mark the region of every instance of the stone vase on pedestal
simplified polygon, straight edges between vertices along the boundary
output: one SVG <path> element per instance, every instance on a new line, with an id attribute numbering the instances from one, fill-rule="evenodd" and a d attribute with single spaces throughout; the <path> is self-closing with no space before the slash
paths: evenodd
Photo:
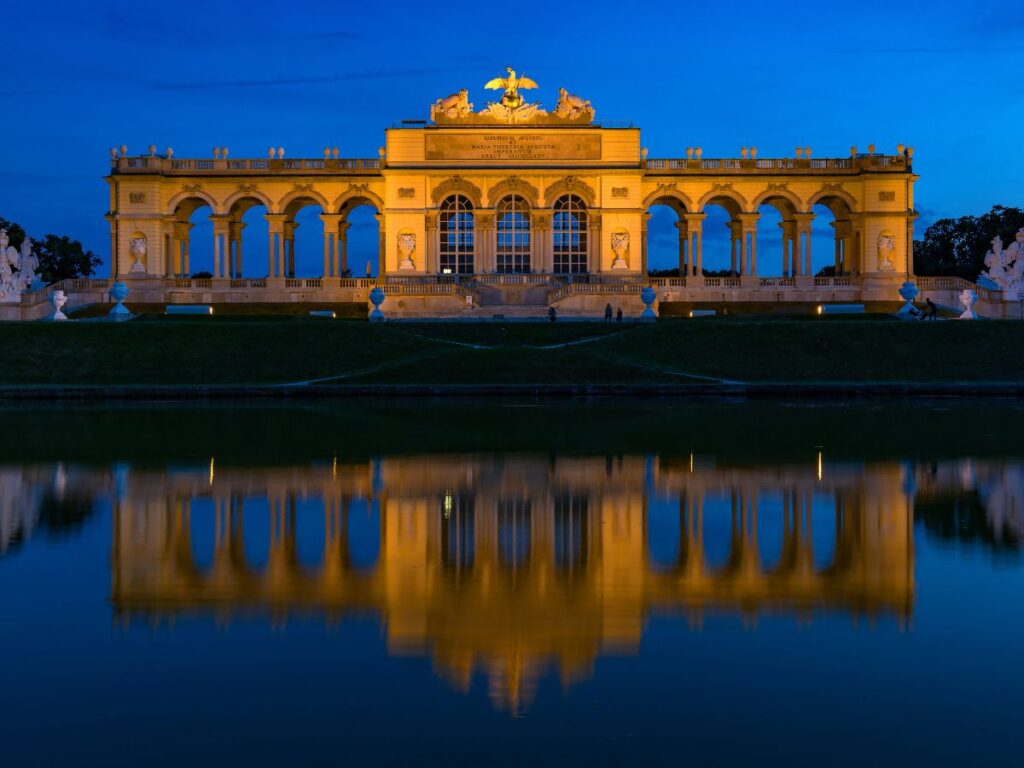
<path id="1" fill-rule="evenodd" d="M 657 316 L 653 310 L 652 306 L 657 297 L 655 289 L 650 286 L 642 288 L 640 295 L 641 299 L 646 306 L 641 315 L 641 320 L 650 321 L 656 320 Z"/>
<path id="2" fill-rule="evenodd" d="M 385 301 L 386 296 L 382 288 L 378 286 L 372 289 L 369 294 L 369 299 L 375 308 L 370 313 L 369 317 L 370 321 L 384 321 L 385 317 L 380 308 L 381 304 Z"/>
<path id="3" fill-rule="evenodd" d="M 902 285 L 899 290 L 899 295 L 904 299 L 905 303 L 896 313 L 898 317 L 907 318 L 911 318 L 916 316 L 917 312 L 913 305 L 913 301 L 919 294 L 919 290 L 917 286 L 913 281 L 907 280 Z"/>
<path id="4" fill-rule="evenodd" d="M 131 319 L 131 312 L 124 306 L 123 301 L 129 293 L 129 289 L 125 283 L 117 280 L 109 290 L 109 296 L 115 301 L 115 305 L 108 314 L 110 318 L 116 321 L 122 321 Z"/>

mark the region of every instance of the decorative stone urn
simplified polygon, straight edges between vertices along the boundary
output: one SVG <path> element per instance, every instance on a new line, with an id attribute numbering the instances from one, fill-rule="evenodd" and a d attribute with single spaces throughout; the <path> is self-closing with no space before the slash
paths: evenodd
<path id="1" fill-rule="evenodd" d="M 399 257 L 399 270 L 414 270 L 415 268 L 412 258 L 416 248 L 416 233 L 404 232 L 398 235 L 397 241 L 397 245 Z"/>
<path id="2" fill-rule="evenodd" d="M 973 307 L 978 299 L 977 292 L 972 289 L 964 289 L 960 295 L 960 304 L 964 307 L 964 311 L 958 318 L 962 320 L 974 320 L 978 319 L 978 315 L 974 312 Z"/>
<path id="3" fill-rule="evenodd" d="M 912 281 L 908 280 L 903 283 L 899 290 L 899 295 L 903 298 L 906 303 L 900 308 L 896 314 L 900 317 L 913 317 L 916 311 L 913 305 L 913 301 L 919 294 L 919 290 L 916 284 Z"/>
<path id="4" fill-rule="evenodd" d="M 385 317 L 379 306 L 385 301 L 386 297 L 385 293 L 381 287 L 377 286 L 372 289 L 369 294 L 369 300 L 375 306 L 369 316 L 370 321 L 384 321 Z"/>
<path id="5" fill-rule="evenodd" d="M 54 321 L 64 321 L 69 320 L 62 310 L 67 305 L 67 297 L 63 290 L 57 290 L 51 295 L 50 300 L 53 305 L 55 310 L 50 319 Z"/>
<path id="6" fill-rule="evenodd" d="M 611 234 L 611 246 L 615 257 L 611 266 L 614 269 L 627 269 L 629 258 L 629 243 L 630 237 L 628 231 L 618 231 Z"/>
<path id="7" fill-rule="evenodd" d="M 126 284 L 121 281 L 116 281 L 108 292 L 110 297 L 115 301 L 115 305 L 108 314 L 110 318 L 116 321 L 121 321 L 131 319 L 131 312 L 124 306 L 123 301 L 129 295 L 129 290 Z"/>
<path id="8" fill-rule="evenodd" d="M 646 306 L 641 315 L 641 320 L 650 321 L 656 320 L 656 315 L 652 308 L 652 306 L 657 297 L 655 289 L 651 286 L 646 286 L 641 291 L 640 298 Z"/>

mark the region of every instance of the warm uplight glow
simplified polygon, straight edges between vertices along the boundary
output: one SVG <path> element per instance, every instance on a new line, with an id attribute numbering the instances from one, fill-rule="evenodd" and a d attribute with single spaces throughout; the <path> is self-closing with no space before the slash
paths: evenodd
<path id="1" fill-rule="evenodd" d="M 822 453 L 820 450 L 817 455 L 817 477 L 818 481 L 822 481 L 823 471 L 823 458 Z"/>
<path id="2" fill-rule="evenodd" d="M 215 475 L 215 462 L 214 457 L 211 457 L 209 468 L 209 480 L 208 478 L 209 485 L 213 486 Z"/>

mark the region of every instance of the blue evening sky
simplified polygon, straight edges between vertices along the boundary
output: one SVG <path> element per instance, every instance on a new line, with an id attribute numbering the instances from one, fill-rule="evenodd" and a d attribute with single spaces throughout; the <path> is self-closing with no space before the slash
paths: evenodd
<path id="1" fill-rule="evenodd" d="M 0 93 L 6 111 L 0 123 L 0 216 L 20 222 L 31 234 L 68 233 L 105 258 L 109 247 L 106 174 L 109 147 L 126 143 L 131 154 L 142 154 L 151 142 L 182 157 L 211 157 L 212 146 L 228 146 L 235 157 L 265 156 L 268 146 L 284 146 L 289 157 L 320 157 L 324 146 L 338 146 L 346 157 L 375 157 L 386 127 L 403 118 L 426 119 L 430 101 L 465 86 L 479 107 L 488 99 L 482 83 L 510 65 L 539 81 L 538 101 L 551 106 L 561 85 L 593 102 L 599 122 L 629 121 L 640 127 L 651 157 L 681 157 L 687 146 L 702 146 L 706 157 L 738 156 L 740 146 L 757 146 L 762 157 L 791 156 L 796 146 L 812 146 L 815 156 L 847 156 L 850 145 L 890 152 L 901 142 L 914 147 L 921 229 L 936 217 L 984 212 L 993 204 L 1024 205 L 1024 17 L 1019 0 L 773 3 L 471 2 L 245 2 L 45 2 L 1 1 L 4 48 Z M 300 273 L 319 274 L 320 227 L 314 209 L 305 209 L 298 238 Z M 657 211 L 652 226 L 651 266 L 675 264 L 674 216 L 666 210 Z M 827 218 L 821 217 L 815 245 L 816 269 L 831 259 Z M 246 218 L 248 249 L 262 255 L 260 210 Z M 365 214 L 355 227 L 358 249 L 375 247 L 372 216 Z M 721 256 L 708 255 L 706 267 L 725 266 L 725 228 L 712 227 L 707 248 L 720 228 Z M 202 222 L 193 233 L 195 258 L 202 262 L 208 238 Z M 763 237 L 778 240 L 777 218 L 764 209 Z"/>

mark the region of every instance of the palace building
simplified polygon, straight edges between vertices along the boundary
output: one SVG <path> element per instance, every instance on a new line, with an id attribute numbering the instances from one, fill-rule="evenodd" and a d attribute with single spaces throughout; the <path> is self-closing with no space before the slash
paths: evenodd
<path id="1" fill-rule="evenodd" d="M 215 149 L 211 158 L 179 158 L 170 151 L 131 157 L 125 146 L 111 151 L 109 220 L 113 279 L 126 282 L 135 305 L 200 303 L 223 307 L 273 303 L 323 306 L 354 305 L 366 308 L 370 290 L 379 286 L 386 298 L 383 308 L 388 317 L 542 315 L 552 306 L 562 314 L 594 314 L 611 301 L 631 315 L 641 311 L 640 289 L 652 285 L 661 314 L 738 304 L 807 308 L 829 302 L 859 302 L 895 309 L 900 285 L 912 274 L 914 199 L 913 149 L 900 145 L 894 155 L 851 148 L 847 157 L 818 157 L 801 147 L 789 158 L 766 158 L 746 147 L 738 158 L 707 158 L 699 147 L 682 148 L 674 158 L 648 158 L 638 128 L 605 127 L 596 121 L 592 104 L 563 90 L 551 111 L 525 97 L 537 83 L 510 70 L 485 85 L 501 94 L 478 110 L 465 89 L 432 104 L 429 121 L 407 121 L 387 131 L 378 157 L 349 159 L 328 147 L 319 158 L 289 157 L 281 147 L 260 158 L 236 158 L 226 149 Z M 669 206 L 678 218 L 678 276 L 648 277 L 648 220 L 655 205 Z M 318 207 L 323 230 L 322 274 L 299 278 L 295 272 L 296 216 L 307 206 Z M 704 228 L 708 206 L 720 206 L 729 214 L 730 268 L 705 275 Z M 372 208 L 380 228 L 374 263 L 351 263 L 347 240 L 350 214 L 362 205 Z M 210 276 L 196 277 L 191 261 L 193 214 L 207 205 L 212 212 L 213 264 Z M 815 207 L 830 212 L 835 241 L 831 275 L 813 274 L 811 236 Z M 780 212 L 781 260 L 759 257 L 758 219 L 765 205 Z M 258 243 L 245 238 L 243 216 L 256 205 L 265 209 L 269 238 Z M 921 298 L 962 288 L 954 278 L 920 278 Z M 73 303 L 107 287 L 95 280 L 67 286 Z"/>

